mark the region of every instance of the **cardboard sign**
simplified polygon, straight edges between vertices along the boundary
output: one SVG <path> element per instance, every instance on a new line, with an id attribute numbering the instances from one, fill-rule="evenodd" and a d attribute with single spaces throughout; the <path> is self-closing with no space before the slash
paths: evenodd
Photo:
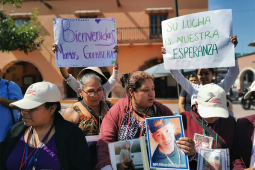
<path id="1" fill-rule="evenodd" d="M 234 44 L 230 41 L 230 37 L 232 34 L 232 12 L 231 8 L 226 10 L 219 10 L 204 12 L 197 13 L 174 18 L 162 21 L 162 29 L 163 45 L 166 50 L 166 54 L 163 55 L 164 61 L 164 65 L 165 69 L 170 69 L 174 70 L 179 69 L 212 68 L 215 67 L 230 67 L 235 65 L 234 48 Z"/>
<path id="2" fill-rule="evenodd" d="M 57 44 L 58 52 L 55 53 L 55 65 L 58 67 L 86 67 L 91 66 L 100 67 L 111 66 L 115 64 L 116 59 L 116 55 L 113 48 L 117 45 L 116 24 L 116 18 L 97 18 L 93 19 L 89 18 L 75 18 L 77 19 L 69 18 L 53 18 L 55 44 Z"/>

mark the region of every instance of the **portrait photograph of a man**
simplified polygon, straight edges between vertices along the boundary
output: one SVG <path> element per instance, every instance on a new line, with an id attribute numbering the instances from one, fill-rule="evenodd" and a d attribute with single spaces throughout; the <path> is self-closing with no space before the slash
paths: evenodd
<path id="1" fill-rule="evenodd" d="M 174 116 L 172 117 L 162 117 L 150 118 L 146 119 L 147 134 L 149 145 L 150 160 L 150 164 L 151 168 L 163 168 L 184 169 L 188 169 L 188 160 L 186 154 L 177 146 L 176 142 L 180 137 L 184 137 L 184 135 L 181 117 L 179 116 Z"/>

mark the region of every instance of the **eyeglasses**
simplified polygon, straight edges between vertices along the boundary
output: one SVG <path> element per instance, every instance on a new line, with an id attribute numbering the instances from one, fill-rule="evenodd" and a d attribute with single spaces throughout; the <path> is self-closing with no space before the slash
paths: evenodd
<path id="1" fill-rule="evenodd" d="M 102 95 L 104 90 L 103 88 L 97 91 L 96 92 L 92 91 L 87 92 L 82 89 L 83 93 L 84 91 L 88 96 L 92 96 L 90 97 L 97 95 L 95 94 Z"/>

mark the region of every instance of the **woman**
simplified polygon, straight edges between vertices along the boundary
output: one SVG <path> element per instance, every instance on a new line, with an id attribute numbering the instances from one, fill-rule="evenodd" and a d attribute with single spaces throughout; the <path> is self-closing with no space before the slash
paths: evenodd
<path id="1" fill-rule="evenodd" d="M 95 67 L 91 73 L 92 68 L 83 70 L 83 75 L 80 80 L 80 88 L 78 88 L 79 93 L 82 98 L 82 100 L 69 107 L 63 112 L 62 116 L 67 120 L 77 125 L 83 132 L 85 136 L 94 135 L 99 135 L 100 131 L 100 127 L 102 122 L 102 118 L 107 112 L 112 105 L 110 102 L 102 99 L 104 89 L 102 84 L 106 82 L 107 80 L 102 73 L 99 68 Z"/>
<path id="2" fill-rule="evenodd" d="M 226 94 L 223 88 L 215 84 L 209 84 L 202 86 L 198 93 L 198 98 L 194 107 L 191 112 L 185 112 L 181 113 L 184 127 L 185 135 L 190 140 L 194 139 L 195 133 L 206 136 L 210 136 L 213 137 L 212 149 L 229 149 L 230 153 L 230 159 L 233 159 L 234 143 L 235 127 L 236 123 L 234 117 L 230 116 L 227 109 L 226 98 Z M 189 164 L 190 170 L 197 170 L 197 160 L 193 159 L 192 161 L 191 158 Z M 213 96 L 210 94 L 215 94 Z"/>
<path id="3" fill-rule="evenodd" d="M 10 104 L 10 106 L 16 106 L 22 110 L 23 121 L 16 124 L 11 128 L 1 146 L 1 164 L 0 169 L 5 170 L 22 169 L 20 170 L 31 169 L 47 169 L 58 170 L 63 169 L 67 170 L 82 169 L 86 167 L 90 168 L 88 149 L 87 143 L 81 130 L 71 123 L 63 119 L 59 112 L 61 108 L 59 100 L 61 95 L 56 85 L 49 82 L 40 82 L 30 85 L 23 99 L 19 101 Z"/>
<path id="4" fill-rule="evenodd" d="M 130 151 L 130 142 L 128 141 L 124 143 L 123 143 L 121 147 L 120 156 L 120 162 L 117 166 L 117 169 L 120 170 L 132 170 L 134 169 L 134 165 L 133 162 L 131 158 Z"/>
<path id="5" fill-rule="evenodd" d="M 200 84 L 193 84 L 188 81 L 178 70 L 170 70 L 170 71 L 172 75 L 179 84 L 190 94 L 191 98 L 191 106 L 195 105 L 195 101 L 197 100 L 197 95 L 200 88 L 205 85 L 208 84 L 212 83 L 212 79 L 215 75 L 215 72 L 213 68 L 206 68 L 202 69 L 196 69 L 196 73 Z M 231 87 L 234 83 L 239 73 L 239 68 L 237 60 L 235 60 L 235 67 L 230 67 L 228 72 L 224 80 L 217 84 L 221 87 L 227 92 L 229 91 Z M 232 36 L 230 39 L 232 43 L 236 46 L 238 42 L 236 36 Z M 164 48 L 163 47 L 161 51 L 164 55 L 166 53 Z"/>
<path id="6" fill-rule="evenodd" d="M 97 144 L 98 154 L 98 162 L 95 169 L 112 169 L 109 154 L 108 148 L 108 144 L 112 142 L 119 141 L 134 139 L 146 135 L 146 130 L 144 122 L 146 117 L 150 117 L 167 116 L 173 115 L 172 111 L 168 108 L 160 103 L 155 101 L 155 93 L 154 88 L 153 77 L 145 72 L 139 71 L 135 71 L 128 74 L 123 75 L 121 79 L 122 84 L 127 94 L 126 98 L 120 100 L 112 107 L 104 118 L 101 128 L 101 132 L 100 137 Z M 188 153 L 189 156 L 192 153 Z"/>
<path id="7" fill-rule="evenodd" d="M 237 126 L 235 142 L 235 147 L 236 149 L 234 150 L 235 154 L 233 165 L 233 170 L 255 170 L 255 128 L 254 130 L 255 122 L 255 114 L 252 115 L 241 118 L 240 117 L 237 121 Z M 255 81 L 254 81 L 251 86 L 250 90 L 244 97 L 246 100 L 251 98 L 255 99 Z"/>
<path id="8" fill-rule="evenodd" d="M 83 70 L 80 71 L 77 77 L 77 81 L 71 74 L 70 75 L 65 67 L 64 67 L 59 67 L 62 75 L 65 79 L 65 80 L 70 87 L 75 91 L 80 101 L 81 98 L 79 97 L 81 97 L 79 92 L 78 89 L 80 87 L 79 83 L 80 79 L 84 73 L 84 68 Z M 104 82 L 103 85 L 104 90 L 103 97 L 105 99 L 107 99 L 109 94 L 113 89 L 114 87 L 117 83 L 119 79 L 119 69 L 117 59 L 118 59 L 116 56 L 116 61 L 114 66 L 113 69 L 113 73 L 111 77 L 110 77 L 108 81 Z M 58 51 L 57 45 L 55 44 L 51 45 L 53 46 L 52 50 L 54 53 Z M 120 51 L 119 47 L 118 45 L 114 47 L 115 53 L 117 53 L 117 55 Z M 86 69 L 92 68 L 92 71 L 94 67 L 87 67 Z"/>
<path id="9" fill-rule="evenodd" d="M 182 89 L 179 97 L 179 106 L 180 112 L 189 111 L 191 110 L 191 98 L 189 94 L 186 90 Z M 189 82 L 193 83 L 194 84 L 198 84 L 197 76 L 195 74 L 191 74 L 188 78 Z"/>

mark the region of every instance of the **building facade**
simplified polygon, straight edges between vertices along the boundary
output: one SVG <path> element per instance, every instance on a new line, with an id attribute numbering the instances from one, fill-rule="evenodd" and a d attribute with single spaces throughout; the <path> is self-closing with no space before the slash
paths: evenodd
<path id="1" fill-rule="evenodd" d="M 42 46 L 40 51 L 31 52 L 27 55 L 19 51 L 12 51 L 8 53 L 0 53 L 0 67 L 2 70 L 1 75 L 8 79 L 13 81 L 20 85 L 24 92 L 28 85 L 35 82 L 43 80 L 51 82 L 57 85 L 62 93 L 62 97 L 75 97 L 75 94 L 67 86 L 59 70 L 55 65 L 55 56 L 51 49 L 54 41 L 53 24 L 52 18 L 116 18 L 118 43 L 121 51 L 118 57 L 120 71 L 120 75 L 137 70 L 144 70 L 163 61 L 160 50 L 163 45 L 161 35 L 161 21 L 167 19 L 175 17 L 174 1 L 160 0 L 79 0 L 50 0 L 46 1 L 32 0 L 25 0 L 19 10 L 14 7 L 6 5 L 3 9 L 9 14 L 14 16 L 17 24 L 22 23 L 22 20 L 29 20 L 31 13 L 35 7 L 39 8 L 38 18 L 43 27 L 42 33 L 46 33 L 45 41 Z M 177 97 L 176 86 L 175 80 L 171 76 L 155 79 L 156 89 L 156 97 L 164 98 Z M 208 10 L 208 0 L 183 0 L 178 2 L 179 16 Z M 111 96 L 117 98 L 123 96 L 123 91 L 120 82 L 113 90 Z M 69 68 L 68 70 L 75 78 L 81 68 Z M 106 67 L 101 70 L 109 77 L 112 73 L 112 67 Z"/>

